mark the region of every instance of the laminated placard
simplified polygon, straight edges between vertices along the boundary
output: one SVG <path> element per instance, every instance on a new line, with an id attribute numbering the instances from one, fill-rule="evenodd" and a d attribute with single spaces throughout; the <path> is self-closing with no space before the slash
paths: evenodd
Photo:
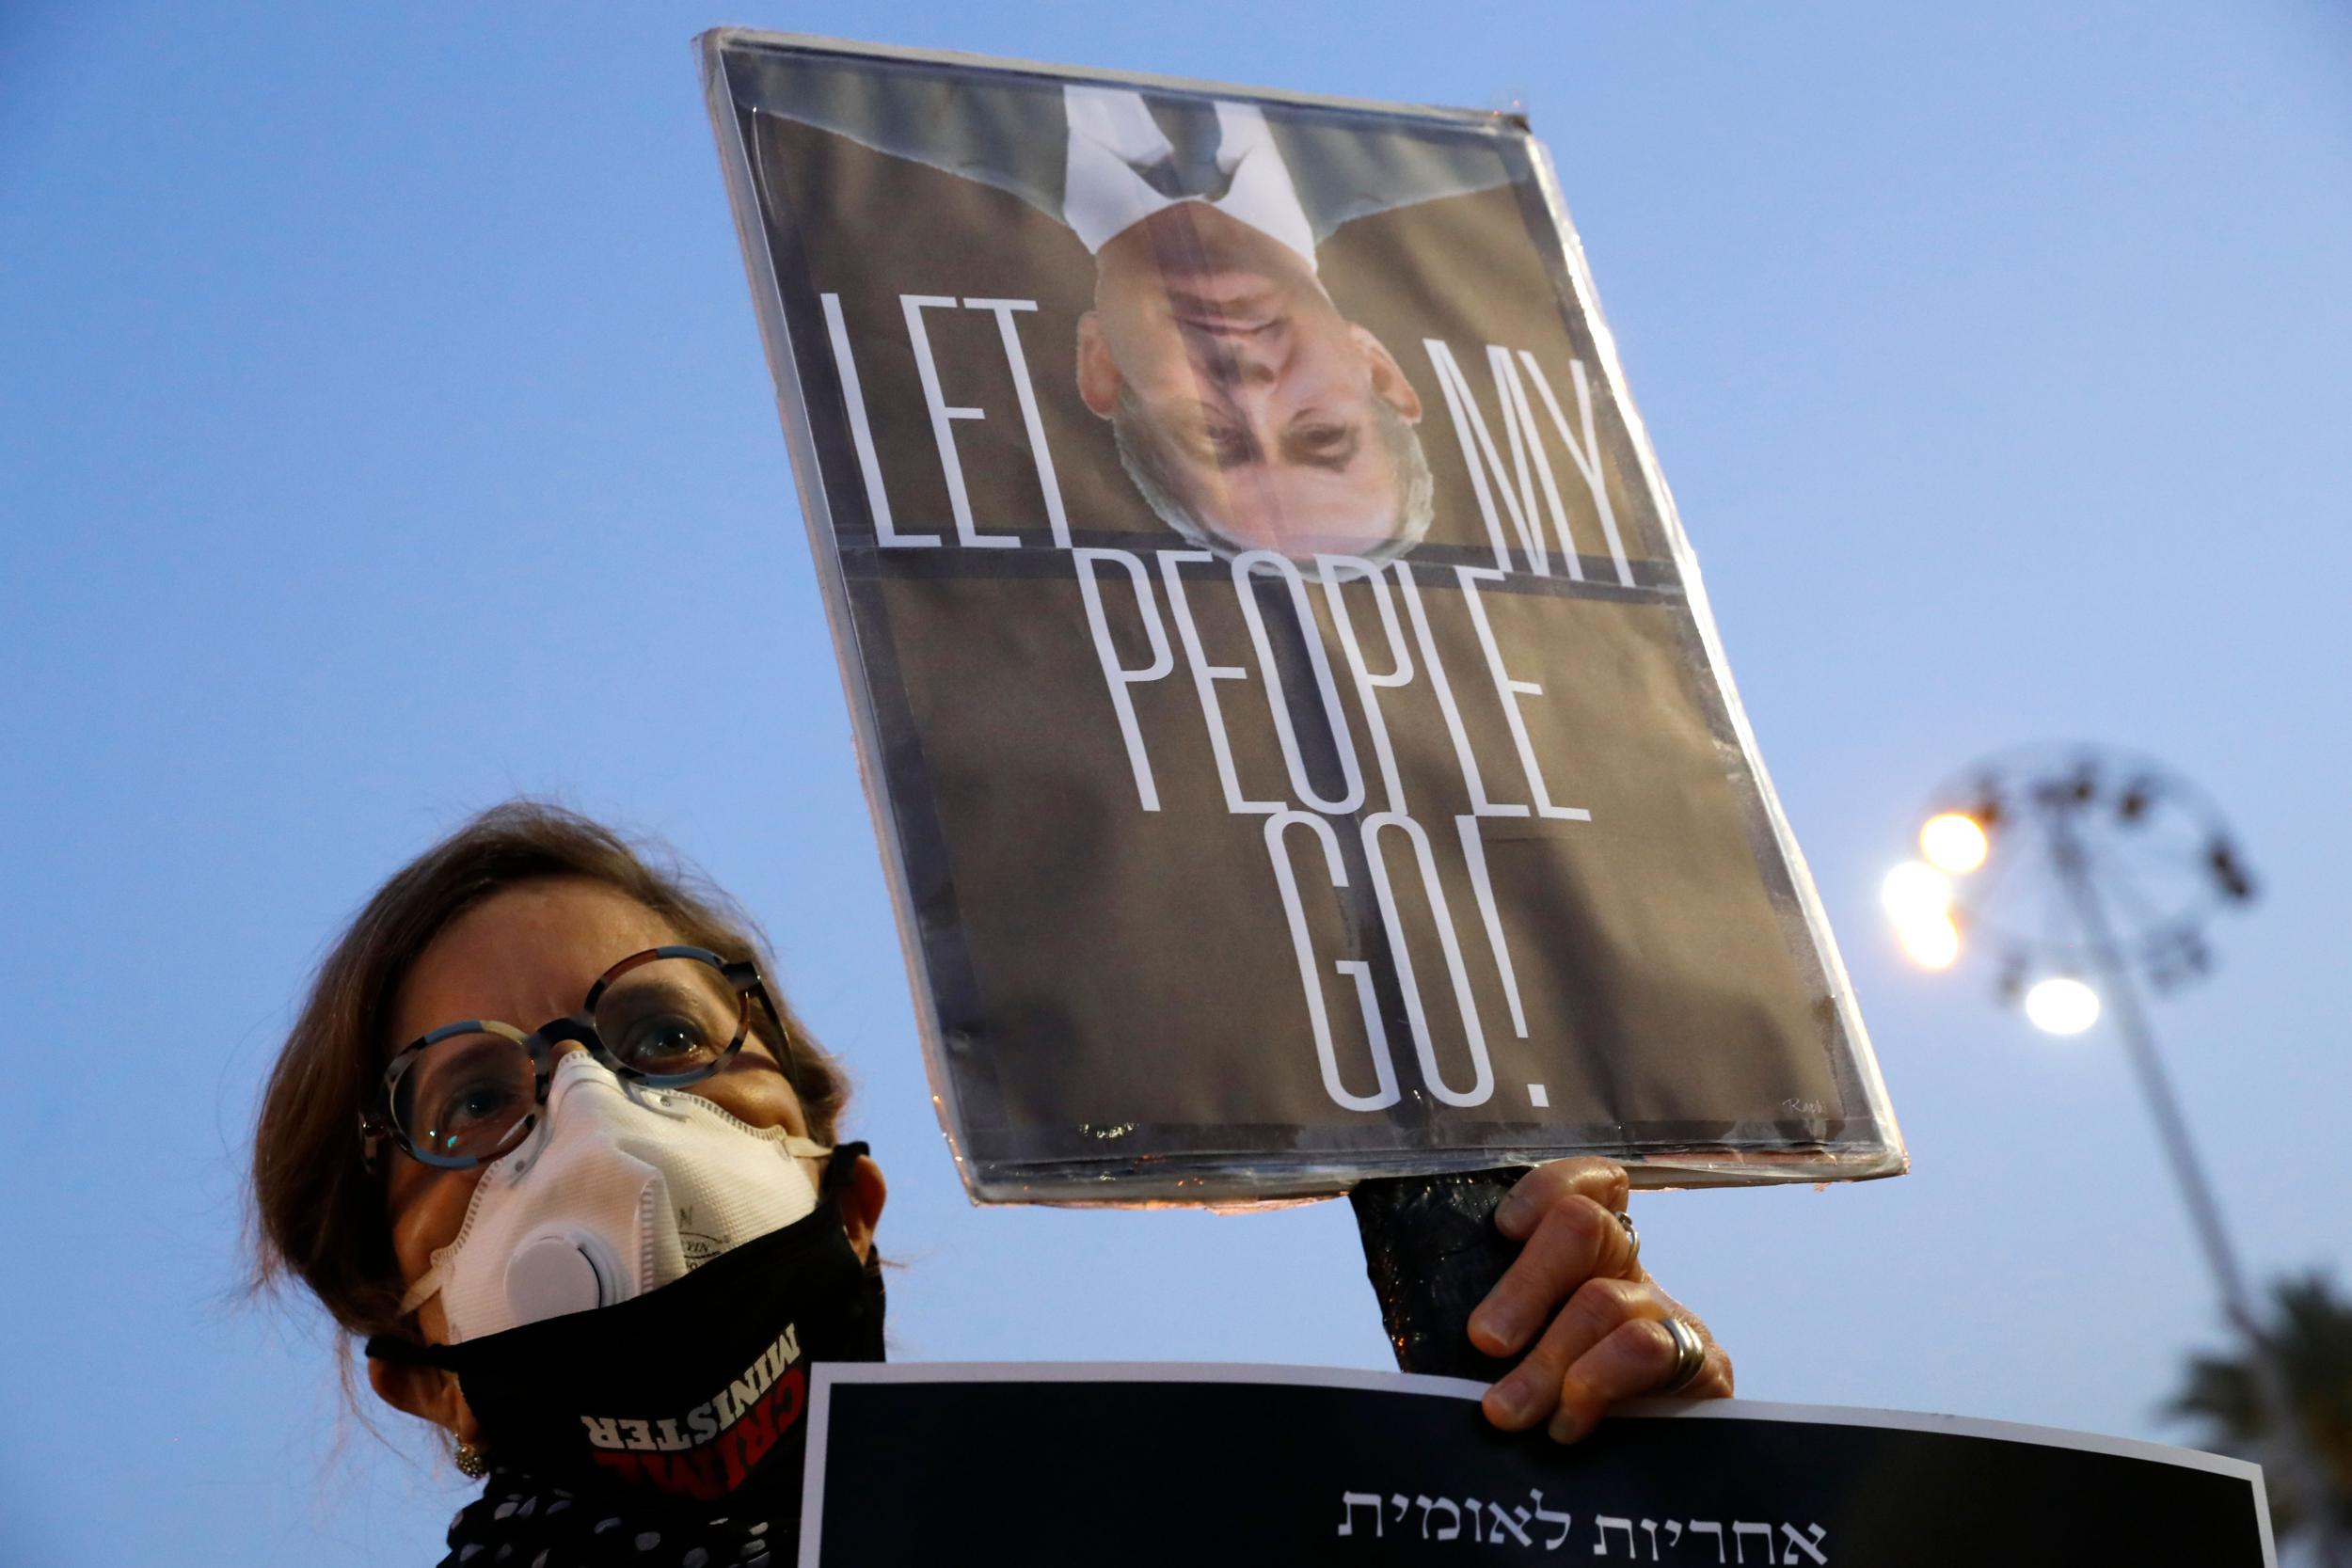
<path id="1" fill-rule="evenodd" d="M 1588 1151 L 1626 1160 L 1644 1184 L 1858 1178 L 1899 1172 L 1903 1148 L 1830 932 L 1734 691 L 1690 549 L 1632 406 L 1549 162 L 1518 117 L 1355 103 L 726 30 L 701 40 L 706 84 L 899 922 L 940 1114 L 969 1189 L 980 1200 L 1237 1202 L 1339 1191 L 1368 1176 L 1476 1168 Z M 783 497 L 745 499 L 745 526 L 784 514 Z"/>
<path id="2" fill-rule="evenodd" d="M 1803 1568 L 2081 1568 L 2087 1564 L 2193 1564 L 2197 1568 L 2275 1568 L 2277 1559 L 2261 1468 L 2244 1461 L 2134 1440 L 1947 1416 L 1736 1401 L 1642 1402 L 1619 1407 L 1576 1446 L 1493 1429 L 1479 1409 L 1484 1385 L 1452 1379 L 1297 1367 L 1146 1364 L 820 1365 L 811 1390 L 799 1563 L 804 1568 L 895 1563 L 1021 1564 L 1021 1568 L 1398 1564 L 1571 1562 Z"/>

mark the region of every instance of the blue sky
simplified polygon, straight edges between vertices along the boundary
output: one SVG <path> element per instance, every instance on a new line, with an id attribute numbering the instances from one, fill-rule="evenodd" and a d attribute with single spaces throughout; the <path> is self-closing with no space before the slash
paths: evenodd
<path id="1" fill-rule="evenodd" d="M 764 917 L 796 1002 L 859 1076 L 856 1124 L 889 1169 L 897 1354 L 1382 1363 L 1385 1351 L 1343 1205 L 1245 1216 L 977 1211 L 963 1202 L 931 1114 L 841 699 L 688 40 L 721 21 L 1359 96 L 1526 109 L 1553 150 L 1637 398 L 1696 546 L 1756 733 L 1840 935 L 1916 1165 L 1909 1178 L 1853 1188 L 1653 1196 L 1637 1205 L 1651 1262 L 1734 1349 L 1744 1393 L 1779 1400 L 1933 1409 L 2152 1436 L 2182 1352 L 2217 1336 L 2212 1295 L 2113 1039 L 2050 1042 L 1995 1006 L 1981 970 L 1930 979 L 1901 966 L 1874 903 L 1927 790 L 1970 756 L 2018 741 L 2082 736 L 2161 754 L 2225 803 L 2267 895 L 2221 929 L 2219 975 L 2156 1011 L 2186 1103 L 2254 1268 L 2344 1267 L 2347 1250 L 2347 699 L 2352 656 L 2352 19 L 2321 4 L 1499 5 L 894 6 L 823 2 L 732 15 L 672 7 L 202 8 L 34 2 L 0 17 L 0 973 L 16 1003 L 0 1083 L 20 1120 L 0 1312 L 0 1561 L 432 1561 L 459 1483 L 342 1416 L 326 1333 L 309 1313 L 240 1301 L 240 1173 L 254 1095 L 310 962 L 375 879 L 467 811 L 518 790 L 547 793 L 674 840 Z"/>

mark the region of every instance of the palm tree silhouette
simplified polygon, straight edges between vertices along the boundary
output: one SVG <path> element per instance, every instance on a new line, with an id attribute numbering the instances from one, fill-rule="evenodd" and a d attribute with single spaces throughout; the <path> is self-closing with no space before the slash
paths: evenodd
<path id="1" fill-rule="evenodd" d="M 2293 1537 L 2313 1549 L 2317 1562 L 2346 1561 L 2344 1543 L 2352 1539 L 2352 1305 L 2337 1296 L 2326 1275 L 2314 1271 L 2276 1282 L 2270 1293 L 2268 1321 L 2261 1325 L 2262 1340 L 2282 1379 L 2307 1456 L 2314 1457 L 2326 1482 L 2323 1496 L 2312 1497 L 2310 1457 L 2299 1460 L 2290 1451 L 2291 1437 L 2277 1429 L 2260 1382 L 2251 1344 L 2236 1354 L 2193 1354 L 2187 1362 L 2185 1386 L 2165 1407 L 2169 1417 L 2201 1424 L 2204 1447 L 2264 1464 L 2275 1533 L 2283 1544 Z"/>

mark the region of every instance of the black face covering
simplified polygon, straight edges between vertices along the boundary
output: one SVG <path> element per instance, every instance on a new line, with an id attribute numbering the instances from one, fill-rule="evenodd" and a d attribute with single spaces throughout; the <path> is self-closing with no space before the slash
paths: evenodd
<path id="1" fill-rule="evenodd" d="M 736 1505 L 796 1514 L 805 1445 L 809 1362 L 882 1360 L 883 1289 L 877 1260 L 861 1261 L 848 1241 L 832 1193 L 837 1175 L 866 1149 L 861 1143 L 834 1149 L 816 1211 L 803 1219 L 732 1249 L 669 1284 L 628 1302 L 536 1322 L 453 1346 L 426 1345 L 382 1334 L 366 1342 L 368 1355 L 452 1370 L 482 1430 L 481 1447 L 493 1461 L 581 1493 Z"/>

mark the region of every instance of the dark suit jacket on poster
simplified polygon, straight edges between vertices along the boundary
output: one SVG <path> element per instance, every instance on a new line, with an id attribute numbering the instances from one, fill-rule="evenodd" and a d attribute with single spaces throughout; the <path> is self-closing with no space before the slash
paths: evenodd
<path id="1" fill-rule="evenodd" d="M 920 66 L 769 54 L 746 63 L 755 78 L 747 92 L 767 113 L 850 137 L 866 147 L 1014 194 L 1057 222 L 1063 215 L 1068 135 L 1063 87 L 1055 81 L 976 83 Z M 1355 128 L 1269 115 L 1270 129 L 1318 244 L 1353 218 L 1402 205 L 1508 184 L 1517 173 L 1498 144 L 1472 137 L 1364 136 Z"/>
<path id="2" fill-rule="evenodd" d="M 1525 1008 L 1527 1037 L 1514 1035 L 1454 833 L 1467 788 L 1427 680 L 1381 694 L 1412 816 L 1426 828 L 1474 989 L 1496 1087 L 1483 1106 L 1432 1101 L 1401 1017 L 1388 1030 L 1403 1102 L 1382 1113 L 1344 1110 L 1326 1092 L 1260 816 L 1228 814 L 1181 643 L 1168 679 L 1131 687 L 1162 801 L 1142 812 L 1069 559 L 1046 536 L 1040 482 L 993 316 L 942 309 L 925 318 L 946 402 L 987 411 L 953 432 L 978 527 L 1024 534 L 1021 549 L 959 549 L 899 295 L 1036 300 L 1018 325 L 1074 542 L 1140 552 L 1184 547 L 1135 494 L 1071 374 L 1077 318 L 1092 304 L 1093 259 L 1032 197 L 767 113 L 745 117 L 884 762 L 941 1031 L 975 1159 L 1030 1163 L 1210 1151 L 1393 1152 L 1426 1147 L 1656 1151 L 1875 1137 L 1819 962 L 1728 718 L 1710 686 L 1693 621 L 1586 330 L 1564 322 L 1561 262 L 1522 186 L 1500 186 L 1352 217 L 1320 246 L 1322 277 L 1344 313 L 1388 343 L 1422 394 L 1438 521 L 1409 559 L 1489 797 L 1525 802 L 1530 794 L 1451 567 L 1493 564 L 1487 533 L 1422 340 L 1447 341 L 1502 440 L 1485 345 L 1531 350 L 1564 393 L 1572 358 L 1590 364 L 1610 486 L 1636 583 L 1624 589 L 1602 554 L 1579 591 L 1515 579 L 1480 594 L 1512 674 L 1544 690 L 1520 705 L 1552 799 L 1590 810 L 1590 822 L 1486 816 L 1477 823 Z M 1252 673 L 1216 685 L 1245 795 L 1291 796 L 1232 578 L 1218 561 L 1187 567 L 1185 584 L 1209 660 Z M 1329 965 L 1380 947 L 1361 885 L 1335 891 L 1303 832 L 1290 843 L 1346 1085 L 1359 1095 L 1374 1084 L 1355 994 Z M 946 534 L 945 549 L 878 550 L 818 296 L 838 294 L 897 527 Z M 1409 855 L 1392 835 L 1389 850 L 1440 1077 L 1469 1081 L 1464 1029 Z M 962 148 L 1036 135 L 1046 97 L 999 115 L 981 87 L 953 86 L 922 123 Z M 1151 663 L 1126 578 L 1102 578 L 1124 664 Z M 1381 642 L 1369 587 L 1351 583 L 1350 619 Z M 1316 632 L 1339 658 L 1318 586 Z M 1352 689 L 1348 720 L 1373 772 Z M 1363 814 L 1331 819 L 1352 842 Z"/>

